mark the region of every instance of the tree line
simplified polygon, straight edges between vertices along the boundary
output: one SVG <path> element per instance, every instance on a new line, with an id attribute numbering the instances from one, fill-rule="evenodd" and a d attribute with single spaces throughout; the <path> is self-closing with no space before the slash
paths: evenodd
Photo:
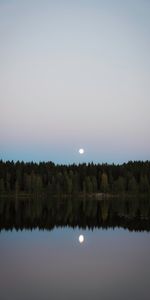
<path id="1" fill-rule="evenodd" d="M 87 194 L 98 193 L 109 193 L 113 194 L 122 193 L 150 193 L 150 161 L 132 161 L 119 165 L 105 163 L 105 164 L 84 163 L 76 165 L 77 164 L 67 165 L 57 165 L 52 162 L 42 162 L 38 163 L 30 162 L 31 163 L 8 161 L 5 162 L 1 160 L 0 163 L 0 194 L 15 192 L 16 193 L 38 193 L 47 192 L 53 194 L 68 194 L 83 193 Z"/>

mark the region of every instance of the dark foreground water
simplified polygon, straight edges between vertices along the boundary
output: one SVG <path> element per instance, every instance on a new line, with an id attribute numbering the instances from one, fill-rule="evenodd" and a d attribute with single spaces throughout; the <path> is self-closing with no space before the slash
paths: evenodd
<path id="1" fill-rule="evenodd" d="M 64 201 L 54 201 L 53 205 L 37 202 L 32 205 L 30 201 L 25 205 L 22 201 L 16 202 L 8 201 L 4 200 L 1 204 L 0 209 L 0 224 L 1 228 L 0 237 L 0 300 L 64 300 L 68 299 L 97 300 L 128 300 L 126 299 L 146 300 L 150 300 L 150 238 L 149 201 L 147 200 L 140 202 L 133 200 L 117 203 L 106 200 L 104 202 L 84 203 Z M 80 244 L 79 239 L 80 234 L 84 236 L 84 241 Z M 136 203 L 135 207 L 132 203 Z M 40 229 L 43 226 L 44 230 Z"/>

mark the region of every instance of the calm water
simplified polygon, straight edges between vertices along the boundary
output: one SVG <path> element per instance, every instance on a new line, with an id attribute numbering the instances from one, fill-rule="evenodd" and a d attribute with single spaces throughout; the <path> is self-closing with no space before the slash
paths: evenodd
<path id="1" fill-rule="evenodd" d="M 49 231 L 44 231 L 36 230 L 30 231 L 26 230 L 20 231 L 7 231 L 3 230 L 0 234 L 0 299 L 3 300 L 21 300 L 29 299 L 35 300 L 62 299 L 101 299 L 105 300 L 120 299 L 130 299 L 149 300 L 150 290 L 150 233 L 144 232 L 132 232 L 122 229 L 109 230 L 97 229 L 93 231 L 68 228 L 62 228 Z M 79 243 L 78 236 L 83 233 L 85 239 L 83 243 Z"/>
<path id="2" fill-rule="evenodd" d="M 76 199 L 32 199 L 12 199 L 2 198 L 0 203 L 0 300 L 60 300 L 73 299 L 92 300 L 125 300 L 129 299 L 144 300 L 149 300 L 150 290 L 150 199 L 105 199 L 102 201 L 80 201 Z M 79 237 L 82 233 L 84 237 L 84 243 L 79 243 Z"/>

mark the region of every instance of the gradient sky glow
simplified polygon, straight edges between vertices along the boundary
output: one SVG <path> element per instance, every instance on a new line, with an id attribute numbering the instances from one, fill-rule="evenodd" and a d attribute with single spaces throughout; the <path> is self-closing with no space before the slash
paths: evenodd
<path id="1" fill-rule="evenodd" d="M 7 160 L 15 160 L 36 161 L 51 160 L 57 163 L 76 163 L 84 161 L 89 162 L 112 162 L 119 163 L 130 160 L 143 160 L 150 159 L 150 0 L 144 0 L 79 0 L 62 1 L 14 0 L 0 0 L 0 151 L 0 158 Z M 81 157 L 78 153 L 78 149 L 83 147 L 86 153 Z"/>

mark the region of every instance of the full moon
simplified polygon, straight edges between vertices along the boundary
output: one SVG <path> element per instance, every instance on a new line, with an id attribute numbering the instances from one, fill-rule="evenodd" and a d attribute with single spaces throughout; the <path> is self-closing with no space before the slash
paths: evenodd
<path id="1" fill-rule="evenodd" d="M 84 154 L 84 149 L 82 148 L 79 149 L 79 154 Z"/>
<path id="2" fill-rule="evenodd" d="M 85 236 L 81 235 L 79 237 L 79 242 L 82 243 L 84 242 L 84 237 Z"/>

